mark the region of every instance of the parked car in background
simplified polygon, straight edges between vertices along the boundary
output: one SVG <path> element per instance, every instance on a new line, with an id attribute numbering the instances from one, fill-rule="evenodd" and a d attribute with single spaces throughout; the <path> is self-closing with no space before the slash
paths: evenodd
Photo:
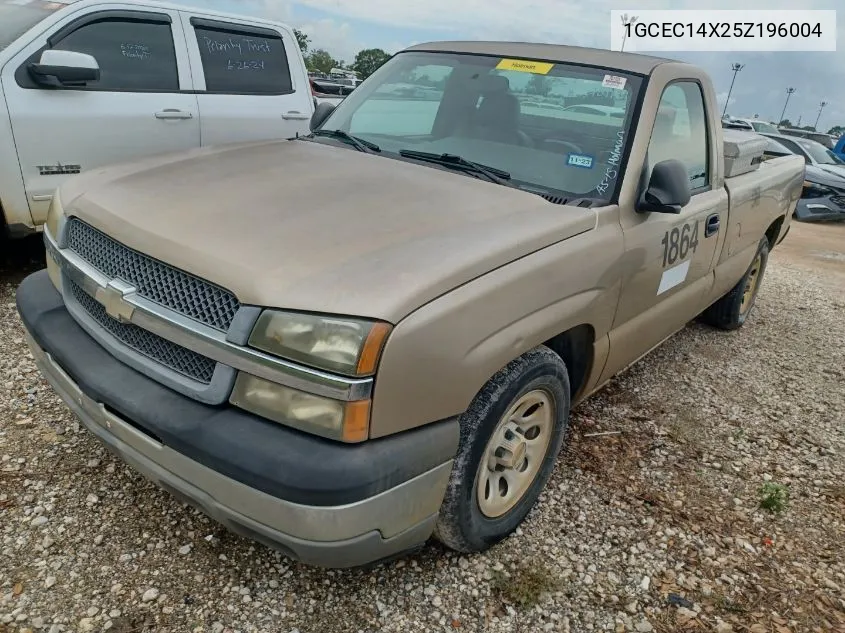
<path id="1" fill-rule="evenodd" d="M 308 131 L 308 123 L 315 108 L 302 55 L 291 28 L 281 23 L 139 0 L 123 0 L 118 4 L 104 0 L 21 1 L 0 0 L 0 232 L 16 238 L 38 229 L 45 220 L 54 191 L 69 176 L 130 159 L 218 144 L 289 138 Z"/>
<path id="2" fill-rule="evenodd" d="M 625 108 L 604 105 L 582 104 L 577 104 L 564 107 L 563 111 L 585 114 L 591 114 L 599 116 L 604 116 L 620 118 L 625 116 Z"/>
<path id="3" fill-rule="evenodd" d="M 792 137 L 780 134 L 763 134 L 768 138 L 773 139 L 785 146 L 792 152 L 803 157 L 807 165 L 812 165 L 837 176 L 845 177 L 845 160 L 841 159 L 831 150 L 821 144 L 809 139 L 796 137 Z"/>
<path id="4" fill-rule="evenodd" d="M 731 123 L 737 124 L 737 127 L 741 126 L 759 133 L 767 132 L 768 133 L 778 133 L 778 129 L 776 125 L 758 119 L 738 118 L 731 118 Z"/>
<path id="5" fill-rule="evenodd" d="M 733 129 L 750 131 L 754 131 L 753 127 L 750 124 L 743 120 L 734 118 L 729 116 L 723 116 L 721 119 L 721 126 L 726 129 Z"/>
<path id="6" fill-rule="evenodd" d="M 845 221 L 845 177 L 833 173 L 808 161 L 805 165 L 805 177 L 801 197 L 797 204 L 793 215 L 797 220 L 807 222 L 838 221 Z M 768 144 L 764 153 L 764 159 L 775 158 L 792 154 L 796 154 L 803 157 L 807 162 L 810 158 L 800 150 L 800 146 L 792 139 L 779 139 L 772 137 L 767 137 Z"/>
<path id="7" fill-rule="evenodd" d="M 840 159 L 845 160 L 845 135 L 841 135 L 837 140 L 832 150 Z"/>
<path id="8" fill-rule="evenodd" d="M 791 128 L 778 128 L 778 133 L 783 135 L 802 138 L 812 140 L 822 145 L 826 148 L 831 149 L 834 147 L 835 143 L 831 136 L 825 133 L 811 131 Z"/>

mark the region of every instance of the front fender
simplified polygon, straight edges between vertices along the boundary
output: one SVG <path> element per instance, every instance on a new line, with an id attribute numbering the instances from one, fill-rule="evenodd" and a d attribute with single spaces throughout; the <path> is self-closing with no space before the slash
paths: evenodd
<path id="1" fill-rule="evenodd" d="M 371 423 L 371 438 L 380 437 L 461 414 L 490 377 L 516 357 L 573 327 L 585 324 L 592 326 L 598 340 L 610 330 L 619 297 L 623 240 L 619 222 L 608 222 L 594 229 L 548 247 L 488 273 L 421 307 L 397 324 L 385 347 L 376 378 Z"/>

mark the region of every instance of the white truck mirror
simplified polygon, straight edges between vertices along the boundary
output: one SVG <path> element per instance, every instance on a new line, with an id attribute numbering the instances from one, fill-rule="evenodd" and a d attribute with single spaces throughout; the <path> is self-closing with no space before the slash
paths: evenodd
<path id="1" fill-rule="evenodd" d="M 42 85 L 54 87 L 74 87 L 84 86 L 91 82 L 99 81 L 100 75 L 100 69 L 96 58 L 90 55 L 73 51 L 51 49 L 43 52 L 38 64 L 30 64 L 29 71 L 35 81 Z"/>

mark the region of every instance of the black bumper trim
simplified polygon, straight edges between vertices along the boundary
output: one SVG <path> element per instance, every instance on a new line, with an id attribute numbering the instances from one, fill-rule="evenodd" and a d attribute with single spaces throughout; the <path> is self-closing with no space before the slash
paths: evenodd
<path id="1" fill-rule="evenodd" d="M 457 449 L 459 433 L 456 419 L 438 422 L 393 436 L 354 445 L 345 445 L 287 428 L 229 406 L 216 407 L 203 404 L 176 393 L 119 362 L 89 336 L 71 317 L 44 270 L 26 277 L 17 292 L 17 307 L 25 326 L 35 340 L 78 385 L 87 396 L 104 405 L 168 447 L 228 477 L 280 499 L 311 506 L 338 506 L 363 500 L 403 483 L 453 458 Z"/>

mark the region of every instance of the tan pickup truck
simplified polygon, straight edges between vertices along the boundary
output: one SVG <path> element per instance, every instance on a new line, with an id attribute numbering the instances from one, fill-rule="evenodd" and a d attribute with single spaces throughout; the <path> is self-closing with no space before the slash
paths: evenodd
<path id="1" fill-rule="evenodd" d="M 802 187 L 804 163 L 798 156 L 763 160 L 763 145 L 753 133 L 724 139 L 712 82 L 701 69 L 671 60 L 564 46 L 505 43 L 448 42 L 417 45 L 394 56 L 338 106 L 319 105 L 308 138 L 201 149 L 88 172 L 65 183 L 54 197 L 45 232 L 49 268 L 25 279 L 16 296 L 33 355 L 52 386 L 90 430 L 130 465 L 230 528 L 311 564 L 334 567 L 363 565 L 403 553 L 433 536 L 460 552 L 484 550 L 512 533 L 538 499 L 566 439 L 569 409 L 697 316 L 728 331 L 743 324 L 752 309 L 770 250 L 783 239 Z"/>

